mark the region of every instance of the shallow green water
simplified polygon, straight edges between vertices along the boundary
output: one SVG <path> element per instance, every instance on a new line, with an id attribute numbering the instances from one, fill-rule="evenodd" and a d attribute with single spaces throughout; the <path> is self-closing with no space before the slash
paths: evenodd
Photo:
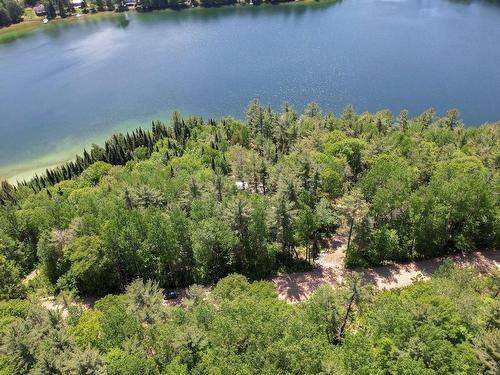
<path id="1" fill-rule="evenodd" d="M 349 102 L 359 111 L 374 111 L 387 108 L 396 112 L 405 107 L 414 115 L 433 105 L 440 114 L 453 107 L 459 108 L 470 126 L 500 119 L 500 7 L 484 1 L 466 3 L 443 0 L 346 0 L 337 4 L 255 6 L 156 12 L 147 14 L 136 13 L 50 25 L 0 46 L 0 177 L 10 177 L 28 172 L 68 158 L 92 142 L 99 141 L 115 131 L 148 124 L 154 118 L 166 119 L 172 110 L 212 117 L 228 114 L 243 118 L 246 105 L 253 97 L 276 106 L 286 99 L 301 110 L 307 102 L 315 100 L 325 109 L 338 113 Z"/>

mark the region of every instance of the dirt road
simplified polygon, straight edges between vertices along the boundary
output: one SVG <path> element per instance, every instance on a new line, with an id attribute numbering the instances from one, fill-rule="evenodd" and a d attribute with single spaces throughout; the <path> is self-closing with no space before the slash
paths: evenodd
<path id="1" fill-rule="evenodd" d="M 320 286 L 324 284 L 337 285 L 350 272 L 355 271 L 360 273 L 364 282 L 373 284 L 380 289 L 389 289 L 408 286 L 418 277 L 426 279 L 436 271 L 447 257 L 437 258 L 404 264 L 391 265 L 371 268 L 348 270 L 344 267 L 345 239 L 339 236 L 335 236 L 330 241 L 328 251 L 323 252 L 317 262 L 317 267 L 312 271 L 287 274 L 280 275 L 272 279 L 279 298 L 291 303 L 295 303 L 306 299 Z M 500 268 L 500 250 L 489 250 L 448 257 L 461 267 L 472 266 L 484 273 L 493 267 Z M 176 289 L 179 298 L 164 301 L 165 306 L 174 306 L 180 304 L 186 295 L 187 288 Z M 42 305 L 49 309 L 61 309 L 63 305 L 52 298 L 47 298 L 42 301 Z M 81 306 L 87 309 L 92 307 L 98 298 L 92 297 L 86 297 L 81 299 Z"/>
<path id="2" fill-rule="evenodd" d="M 317 262 L 317 268 L 308 272 L 286 274 L 273 278 L 279 298 L 292 303 L 305 300 L 312 292 L 325 283 L 335 285 L 339 283 L 351 271 L 346 269 L 343 265 L 345 249 L 345 240 L 341 237 L 333 237 L 328 251 L 322 254 Z M 389 289 L 407 286 L 413 282 L 417 277 L 427 278 L 436 271 L 446 258 L 444 257 L 403 264 L 353 270 L 362 274 L 362 278 L 365 282 L 374 284 L 378 289 Z M 474 267 L 481 272 L 485 272 L 492 267 L 500 268 L 500 250 L 489 250 L 448 257 L 461 267 L 470 266 Z"/>

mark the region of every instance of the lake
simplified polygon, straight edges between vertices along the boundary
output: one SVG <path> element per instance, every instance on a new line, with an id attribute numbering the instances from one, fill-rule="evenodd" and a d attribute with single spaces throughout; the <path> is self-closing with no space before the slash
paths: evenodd
<path id="1" fill-rule="evenodd" d="M 345 105 L 352 104 L 357 112 L 390 109 L 396 114 L 405 107 L 414 116 L 431 106 L 441 115 L 449 108 L 459 108 L 466 123 L 473 126 L 489 121 L 500 120 L 500 6 L 486 1 L 404 0 L 347 0 L 336 4 L 296 4 L 165 11 L 142 14 L 134 12 L 108 17 L 88 17 L 77 21 L 50 24 L 15 40 L 0 44 L 0 178 L 21 178 L 41 169 L 72 157 L 93 142 L 100 142 L 117 130 L 127 130 L 141 125 L 147 127 L 152 119 L 167 120 L 173 110 L 215 118 L 226 115 L 243 118 L 248 102 L 254 98 L 277 107 L 286 99 L 301 111 L 307 102 L 316 100 L 324 110 L 339 114 Z"/>

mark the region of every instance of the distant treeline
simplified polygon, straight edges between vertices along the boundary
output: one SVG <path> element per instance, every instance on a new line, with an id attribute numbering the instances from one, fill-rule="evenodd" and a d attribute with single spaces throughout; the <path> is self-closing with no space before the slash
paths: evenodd
<path id="1" fill-rule="evenodd" d="M 270 0 L 266 1 L 262 0 L 139 0 L 137 3 L 137 9 L 141 11 L 145 11 L 156 10 L 160 9 L 171 8 L 175 9 L 195 6 L 210 7 L 215 7 L 227 5 L 244 4 L 250 4 L 259 5 L 265 3 L 276 3 L 289 2 L 294 0 Z"/>
<path id="2" fill-rule="evenodd" d="M 254 5 L 259 5 L 265 3 L 274 4 L 295 1 L 293 0 L 137 0 L 135 3 L 136 10 L 145 12 L 154 10 L 167 9 L 167 8 L 176 9 L 195 7 L 215 7 L 227 5 L 245 4 Z M 123 11 L 127 9 L 127 5 L 133 4 L 134 0 L 90 0 L 88 3 L 88 10 L 91 12 L 108 10 L 115 11 Z M 60 0 L 48 0 L 51 1 L 62 1 Z"/>

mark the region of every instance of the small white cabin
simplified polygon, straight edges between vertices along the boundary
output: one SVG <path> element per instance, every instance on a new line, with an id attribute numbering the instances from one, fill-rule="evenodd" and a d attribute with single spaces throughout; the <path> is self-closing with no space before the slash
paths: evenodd
<path id="1" fill-rule="evenodd" d="M 81 8 L 84 2 L 83 0 L 70 0 L 70 2 L 73 8 Z"/>
<path id="2" fill-rule="evenodd" d="M 40 4 L 38 4 L 33 7 L 33 10 L 37 16 L 45 16 L 47 14 L 45 9 L 44 5 Z"/>

